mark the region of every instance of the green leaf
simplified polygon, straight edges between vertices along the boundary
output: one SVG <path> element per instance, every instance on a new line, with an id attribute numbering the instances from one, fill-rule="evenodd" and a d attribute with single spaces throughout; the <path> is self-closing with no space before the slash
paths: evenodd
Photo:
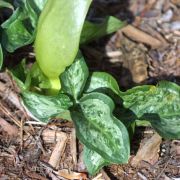
<path id="1" fill-rule="evenodd" d="M 0 43 L 0 70 L 1 70 L 3 63 L 3 53 L 2 48 Z"/>
<path id="2" fill-rule="evenodd" d="M 29 24 L 28 19 L 26 19 L 25 14 L 20 8 L 17 8 L 16 10 L 8 20 L 4 22 L 1 26 L 3 28 L 2 37 L 2 43 L 5 49 L 9 52 L 13 52 L 18 48 L 26 45 L 31 43 L 33 40 L 34 39 L 33 34 L 33 29 L 31 25 L 27 25 L 28 27 L 28 29 L 26 28 L 25 23 Z"/>
<path id="3" fill-rule="evenodd" d="M 13 74 L 15 76 L 23 82 L 25 82 L 28 70 L 27 71 L 26 64 L 26 59 L 23 59 L 21 62 L 11 69 L 11 71 Z"/>
<path id="4" fill-rule="evenodd" d="M 116 118 L 111 114 L 114 108 L 114 104 L 112 100 L 107 96 L 103 94 L 99 93 L 92 93 L 86 95 L 80 99 L 80 103 L 78 108 L 79 109 L 72 113 L 72 118 L 75 124 L 77 136 L 84 145 L 101 155 L 105 159 L 110 162 L 119 163 L 127 163 L 129 156 L 129 138 L 128 133 L 125 127 L 121 122 L 121 121 Z"/>
<path id="5" fill-rule="evenodd" d="M 131 89 L 125 92 L 121 97 L 124 101 L 124 107 L 129 109 L 136 115 L 138 119 L 147 120 L 148 120 L 155 129 L 162 137 L 167 138 L 176 139 L 180 138 L 180 87 L 174 83 L 168 82 L 163 81 L 156 86 L 139 86 Z"/>
<path id="6" fill-rule="evenodd" d="M 19 87 L 21 91 L 23 91 L 27 90 L 27 88 L 25 84 L 26 83 L 24 83 L 18 78 L 12 73 L 14 72 L 8 71 L 11 76 L 16 83 L 18 87 Z"/>
<path id="7" fill-rule="evenodd" d="M 20 87 L 22 91 L 27 90 L 31 90 L 36 91 L 40 93 L 44 92 L 45 93 L 47 89 L 51 87 L 51 86 L 48 79 L 43 73 L 36 62 L 32 65 L 30 69 L 28 68 L 26 64 L 26 60 L 24 58 L 21 62 L 10 70 L 14 79 L 18 85 Z"/>
<path id="8" fill-rule="evenodd" d="M 9 73 L 10 73 L 20 89 L 23 95 L 22 96 L 22 100 L 24 100 L 24 104 L 27 109 L 35 118 L 36 119 L 40 121 L 47 122 L 52 117 L 59 118 L 67 120 L 72 121 L 71 118 L 70 113 L 68 109 L 72 104 L 72 103 L 68 97 L 68 96 L 61 94 L 57 96 L 51 97 L 53 96 L 45 96 L 34 93 L 28 91 L 29 89 L 38 92 L 42 93 L 46 92 L 42 90 L 47 88 L 48 84 L 48 82 L 46 78 L 42 73 L 36 63 L 34 63 L 30 71 L 26 68 L 26 63 L 25 59 L 21 61 L 21 63 L 14 67 Z M 40 89 L 39 87 L 43 88 L 44 89 Z"/>
<path id="9" fill-rule="evenodd" d="M 46 90 L 50 88 L 51 86 L 49 80 L 43 73 L 36 62 L 35 62 L 32 66 L 29 72 L 30 77 L 31 79 L 31 83 L 30 85 L 33 89 L 33 87 L 37 87 L 41 89 L 42 91 L 42 89 L 46 89 Z"/>
<path id="10" fill-rule="evenodd" d="M 40 88 L 42 84 L 44 85 L 46 81 L 46 84 L 48 84 L 47 79 L 42 73 L 38 67 L 39 66 L 35 63 L 33 64 L 31 68 L 27 67 L 26 63 L 26 59 L 23 59 L 21 62 L 11 69 L 10 70 L 11 74 L 19 87 L 22 91 L 33 89 Z"/>
<path id="11" fill-rule="evenodd" d="M 11 69 L 10 68 L 9 72 L 14 80 L 17 84 L 19 88 L 23 91 L 28 90 L 30 86 L 31 81 L 30 77 L 28 73 L 29 71 L 27 67 L 26 66 L 26 59 L 23 59 L 21 62 Z"/>
<path id="12" fill-rule="evenodd" d="M 88 172 L 92 175 L 95 175 L 102 167 L 107 165 L 110 164 L 110 163 L 105 160 L 101 155 L 96 152 L 92 150 L 91 150 L 85 146 L 84 145 L 83 154 L 83 162 L 84 162 Z"/>
<path id="13" fill-rule="evenodd" d="M 83 90 L 89 74 L 88 68 L 86 64 L 82 55 L 80 54 L 78 54 L 78 55 L 76 58 L 74 63 L 68 68 L 66 70 L 61 76 L 61 80 L 62 88 L 63 91 L 69 94 L 77 100 L 77 99 L 81 94 Z"/>
<path id="14" fill-rule="evenodd" d="M 100 90 L 100 91 L 104 89 L 108 89 L 112 90 L 115 94 L 119 95 L 119 90 L 120 92 L 119 87 L 117 81 L 115 80 L 113 76 L 105 72 L 93 72 L 89 79 L 85 89 L 85 92 L 89 92 L 96 91 Z"/>
<path id="15" fill-rule="evenodd" d="M 46 1 L 46 0 L 28 0 L 24 1 L 21 1 L 17 3 L 18 8 L 14 11 L 10 18 L 8 19 L 1 25 L 3 30 L 2 37 L 2 43 L 5 49 L 9 52 L 13 52 L 17 49 L 23 46 L 30 44 L 34 41 L 37 24 L 38 19 L 42 9 L 43 8 Z"/>
<path id="16" fill-rule="evenodd" d="M 22 96 L 23 102 L 25 106 L 32 114 L 37 120 L 44 122 L 48 122 L 49 119 L 53 117 L 64 117 L 65 114 L 66 116 L 68 112 L 68 108 L 72 106 L 72 103 L 70 99 L 67 95 L 63 94 L 60 94 L 56 96 L 45 96 L 30 92 L 26 91 L 24 91 L 23 93 L 22 91 Z"/>
<path id="17" fill-rule="evenodd" d="M 39 12 L 37 13 L 40 14 L 40 13 L 44 7 L 46 2 L 48 1 L 46 0 L 26 0 L 25 4 L 26 3 L 28 3 L 32 8 L 33 9 Z M 27 7 L 26 9 L 28 9 Z"/>
<path id="18" fill-rule="evenodd" d="M 119 90 L 118 82 L 117 84 L 117 82 L 113 76 L 105 72 L 93 72 L 89 79 L 88 80 L 86 85 L 85 90 L 86 93 L 93 92 L 99 92 L 107 94 L 112 98 L 117 105 L 115 111 L 116 111 L 116 115 L 125 125 L 128 129 L 131 128 L 132 122 L 133 124 L 136 119 L 136 116 L 129 111 L 129 109 L 126 109 L 123 107 L 119 105 L 122 104 L 121 100 L 118 96 L 124 93 Z"/>
<path id="19" fill-rule="evenodd" d="M 150 122 L 145 120 L 136 120 L 135 122 L 136 126 L 140 126 L 144 127 L 151 126 Z"/>
<path id="20" fill-rule="evenodd" d="M 125 23 L 116 18 L 112 16 L 108 16 L 101 24 L 90 23 L 92 22 L 85 21 L 82 32 L 81 37 L 81 44 L 83 44 L 93 40 L 101 37 L 105 35 L 110 34 L 116 31 L 126 25 L 125 24 Z"/>
<path id="21" fill-rule="evenodd" d="M 8 2 L 1 0 L 0 1 L 0 8 L 8 8 L 14 10 L 14 7 Z"/>
<path id="22" fill-rule="evenodd" d="M 26 0 L 22 6 L 23 10 L 26 12 L 27 18 L 28 16 L 34 29 L 35 31 L 37 28 L 37 24 L 39 16 L 47 0 Z"/>

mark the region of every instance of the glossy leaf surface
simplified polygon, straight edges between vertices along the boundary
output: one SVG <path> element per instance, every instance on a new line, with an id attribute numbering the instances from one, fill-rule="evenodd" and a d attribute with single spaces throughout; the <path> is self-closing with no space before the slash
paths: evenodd
<path id="1" fill-rule="evenodd" d="M 83 154 L 83 162 L 84 162 L 86 167 L 88 171 L 91 175 L 95 175 L 103 166 L 110 164 L 110 163 L 106 161 L 103 157 L 96 152 L 92 150 L 91 150 L 85 146 L 84 145 Z"/>
<path id="2" fill-rule="evenodd" d="M 32 34 L 30 29 L 30 31 L 24 26 L 24 22 L 23 22 L 25 14 L 22 12 L 20 8 L 17 8 L 16 10 L 10 18 L 1 25 L 3 29 L 2 40 L 3 45 L 7 51 L 12 52 L 18 48 L 31 43 L 32 41 Z"/>
<path id="3" fill-rule="evenodd" d="M 29 44 L 33 42 L 35 37 L 35 32 L 39 15 L 45 3 L 45 0 L 27 0 L 25 1 L 21 1 L 17 3 L 18 8 L 14 11 L 10 18 L 8 19 L 1 25 L 3 30 L 2 33 L 2 42 L 5 49 L 10 52 L 14 52 L 17 49 L 21 47 Z"/>
<path id="4" fill-rule="evenodd" d="M 95 91 L 99 90 L 104 89 L 109 89 L 113 91 L 114 93 L 118 95 L 119 93 L 119 87 L 117 82 L 114 78 L 114 77 L 109 74 L 105 72 L 93 72 L 88 81 L 87 85 L 86 86 L 86 90 L 84 91 L 89 92 L 91 92 L 97 90 Z"/>
<path id="5" fill-rule="evenodd" d="M 32 65 L 32 66 L 29 72 L 30 77 L 31 81 L 31 87 L 38 87 L 42 90 L 50 88 L 50 84 L 47 77 L 45 76 L 41 70 L 36 62 Z"/>
<path id="6" fill-rule="evenodd" d="M 23 102 L 27 109 L 39 120 L 47 123 L 50 118 L 60 116 L 61 118 L 61 114 L 64 115 L 68 110 L 68 108 L 72 106 L 72 102 L 70 101 L 69 97 L 63 94 L 59 94 L 58 96 L 46 96 L 37 94 L 30 92 L 25 91 L 25 92 L 22 93 L 22 96 Z"/>
<path id="7" fill-rule="evenodd" d="M 76 112 L 72 112 L 72 118 L 75 124 L 77 135 L 81 142 L 86 146 L 99 154 L 105 159 L 110 162 L 119 163 L 127 163 L 129 156 L 129 138 L 128 133 L 125 126 L 116 118 L 111 114 L 114 108 L 114 104 L 112 100 L 107 96 L 103 94 L 99 93 L 93 93 L 86 95 L 82 98 L 81 98 L 79 106 L 80 106 Z"/>
<path id="8" fill-rule="evenodd" d="M 124 107 L 128 108 L 129 109 L 139 118 L 150 121 L 151 124 L 160 135 L 165 138 L 171 138 L 173 139 L 180 138 L 180 87 L 177 85 L 173 83 L 164 81 L 164 82 L 159 83 L 159 85 L 155 86 L 141 86 L 133 88 L 127 91 L 122 95 L 121 96 L 124 101 Z"/>
<path id="9" fill-rule="evenodd" d="M 85 24 L 84 24 L 81 36 L 81 43 L 83 44 L 93 40 L 101 37 L 105 35 L 110 34 L 116 31 L 126 25 L 125 24 L 125 23 L 114 17 L 110 16 L 109 15 L 102 23 L 98 24 L 92 23 L 88 21 L 85 21 Z"/>
<path id="10" fill-rule="evenodd" d="M 77 54 L 79 55 L 77 56 L 74 63 L 68 68 L 66 70 L 61 76 L 61 80 L 62 88 L 63 91 L 69 94 L 76 99 L 80 96 L 82 92 L 88 77 L 89 73 L 88 67 L 87 66 L 82 55 L 81 54 Z"/>
<path id="11" fill-rule="evenodd" d="M 13 8 L 12 4 L 10 4 L 10 3 L 3 0 L 0 0 L 0 8 L 9 8 L 13 10 L 14 10 L 14 6 Z"/>
<path id="12" fill-rule="evenodd" d="M 42 93 L 44 90 L 44 94 L 49 87 L 50 89 L 50 84 L 47 77 L 45 76 L 41 70 L 36 62 L 32 65 L 30 69 L 28 67 L 27 69 L 26 61 L 24 58 L 20 63 L 11 69 L 11 72 L 16 82 L 23 91 L 26 90 L 30 90 L 30 89 L 34 91 L 37 90 Z"/>

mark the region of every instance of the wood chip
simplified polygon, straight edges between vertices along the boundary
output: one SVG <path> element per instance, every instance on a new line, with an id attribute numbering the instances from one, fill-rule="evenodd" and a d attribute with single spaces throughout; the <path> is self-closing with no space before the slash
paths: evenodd
<path id="1" fill-rule="evenodd" d="M 179 157 L 180 155 L 180 140 L 173 140 L 171 144 L 171 153 L 173 153 L 173 152 L 177 154 Z"/>
<path id="2" fill-rule="evenodd" d="M 16 108 L 20 110 L 26 114 L 27 112 L 27 115 L 33 119 L 38 120 L 37 118 L 33 116 L 25 106 L 23 103 L 23 101 L 20 101 L 20 99 L 17 94 L 18 93 L 16 93 L 7 87 L 6 86 L 4 83 L 0 82 L 0 96 L 1 96 L 6 99 L 13 104 Z"/>
<path id="3" fill-rule="evenodd" d="M 113 58 L 122 56 L 122 52 L 120 51 L 109 51 L 111 52 L 106 52 L 106 56 L 110 58 Z"/>
<path id="4" fill-rule="evenodd" d="M 81 173 L 73 172 L 71 170 L 71 172 L 66 169 L 61 169 L 63 170 L 59 170 L 57 173 L 57 175 L 58 175 L 64 178 L 72 180 L 70 179 L 74 180 L 72 179 L 82 179 L 80 180 L 84 179 L 83 180 L 87 179 L 87 175 L 85 173 Z"/>
<path id="5" fill-rule="evenodd" d="M 151 137 L 151 138 L 147 140 L 143 146 L 139 149 L 136 155 L 131 161 L 131 165 L 134 167 L 140 166 L 139 165 L 139 163 L 143 160 L 149 162 L 150 164 L 154 164 L 158 158 L 158 153 L 160 146 L 161 141 L 162 143 L 162 139 L 157 133 L 155 134 Z"/>
<path id="6" fill-rule="evenodd" d="M 28 172 L 26 169 L 26 172 L 27 176 L 28 176 L 33 179 L 42 180 L 48 180 L 48 179 L 42 176 L 37 173 L 33 172 Z"/>
<path id="7" fill-rule="evenodd" d="M 6 98 L 15 106 L 20 110 L 24 111 L 22 110 L 24 110 L 19 100 L 19 98 L 16 93 L 6 87 L 6 85 L 0 82 L 0 93 L 4 94 L 3 95 L 3 99 L 5 97 Z"/>
<path id="8" fill-rule="evenodd" d="M 103 169 L 101 170 L 102 176 L 103 176 L 105 180 L 111 180 L 105 171 Z"/>
<path id="9" fill-rule="evenodd" d="M 46 143 L 56 143 L 62 139 L 63 138 L 67 136 L 66 133 L 59 131 L 47 129 L 45 129 L 44 131 L 43 129 L 42 136 L 42 140 Z"/>
<path id="10" fill-rule="evenodd" d="M 176 5 L 179 5 L 180 7 L 180 0 L 172 0 L 170 1 Z"/>
<path id="11" fill-rule="evenodd" d="M 127 25 L 129 26 L 124 27 L 122 30 L 123 33 L 131 39 L 138 42 L 143 43 L 144 43 L 151 46 L 154 49 L 162 47 L 163 45 L 161 41 L 157 39 L 142 31 L 131 25 Z"/>
<path id="12" fill-rule="evenodd" d="M 104 180 L 102 173 L 99 174 L 94 178 L 91 180 Z"/>
<path id="13" fill-rule="evenodd" d="M 5 120 L 4 119 L 0 117 L 0 124 L 1 128 L 11 136 L 12 136 L 16 137 L 18 134 L 18 128 L 17 127 L 10 124 Z"/>
<path id="14" fill-rule="evenodd" d="M 138 172 L 137 174 L 141 180 L 148 180 L 142 173 Z"/>
<path id="15" fill-rule="evenodd" d="M 76 133 L 75 128 L 73 128 L 70 136 L 71 151 L 71 152 L 73 160 L 74 167 L 78 166 L 77 165 L 77 148 L 76 137 Z"/>
<path id="16" fill-rule="evenodd" d="M 64 150 L 66 145 L 67 139 L 68 141 L 68 136 L 64 133 L 65 134 L 61 136 L 54 149 L 49 160 L 49 164 L 54 168 L 57 169 L 58 166 L 61 158 L 64 152 Z"/>

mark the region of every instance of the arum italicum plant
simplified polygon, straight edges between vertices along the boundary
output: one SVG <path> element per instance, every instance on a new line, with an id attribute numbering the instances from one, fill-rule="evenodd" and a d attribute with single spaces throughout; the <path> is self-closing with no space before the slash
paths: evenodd
<path id="1" fill-rule="evenodd" d="M 84 144 L 83 156 L 85 164 L 89 173 L 93 175 L 102 167 L 113 163 L 127 163 L 130 155 L 130 146 L 128 130 L 133 129 L 135 123 L 148 122 L 162 137 L 170 139 L 180 138 L 180 87 L 174 83 L 162 81 L 156 86 L 148 85 L 138 86 L 124 92 L 120 91 L 118 84 L 111 75 L 104 72 L 94 72 L 90 74 L 84 59 L 79 49 L 79 44 L 84 43 L 90 40 L 102 36 L 107 30 L 107 33 L 113 32 L 114 23 L 121 27 L 123 23 L 112 17 L 105 21 L 105 24 L 94 24 L 84 20 L 92 0 L 47 0 L 39 19 L 37 28 L 37 32 L 35 42 L 35 52 L 37 62 L 30 71 L 25 68 L 24 61 L 13 71 L 14 76 L 22 90 L 22 97 L 24 104 L 37 120 L 48 123 L 51 118 L 58 117 L 64 119 L 73 121 L 78 139 Z M 42 95 L 43 91 L 39 91 L 41 95 L 36 92 L 37 88 L 31 88 L 40 84 L 38 88 L 45 87 L 50 95 Z M 22 70 L 21 75 L 26 76 L 26 81 L 17 75 L 18 67 Z"/>

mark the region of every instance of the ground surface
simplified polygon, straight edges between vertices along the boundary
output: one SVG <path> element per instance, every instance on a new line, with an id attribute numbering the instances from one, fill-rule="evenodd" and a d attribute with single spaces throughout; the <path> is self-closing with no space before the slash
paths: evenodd
<path id="1" fill-rule="evenodd" d="M 95 177 L 89 177 L 83 164 L 81 155 L 82 147 L 76 140 L 73 124 L 65 122 L 54 120 L 48 125 L 38 124 L 28 116 L 19 101 L 18 91 L 12 79 L 3 71 L 0 75 L 0 179 L 38 179 L 42 180 L 49 179 L 85 179 L 86 177 L 90 179 L 114 179 L 127 180 L 138 179 L 145 180 L 152 179 L 167 180 L 180 178 L 180 140 L 163 140 L 150 128 L 137 128 L 131 146 L 131 157 L 127 165 L 113 165 L 106 167 Z M 94 0 L 93 11 L 93 16 L 110 14 L 130 22 L 130 26 L 123 29 L 112 35 L 83 47 L 82 48 L 84 54 L 91 71 L 98 70 L 105 71 L 115 76 L 122 90 L 141 84 L 155 84 L 160 80 L 168 80 L 180 84 L 180 0 L 138 0 L 134 1 L 104 0 Z M 22 49 L 14 54 L 15 59 L 21 58 L 22 54 Z M 48 165 L 53 163 L 53 167 L 58 167 L 59 171 L 56 171 Z M 61 145 L 61 149 L 57 148 Z"/>

